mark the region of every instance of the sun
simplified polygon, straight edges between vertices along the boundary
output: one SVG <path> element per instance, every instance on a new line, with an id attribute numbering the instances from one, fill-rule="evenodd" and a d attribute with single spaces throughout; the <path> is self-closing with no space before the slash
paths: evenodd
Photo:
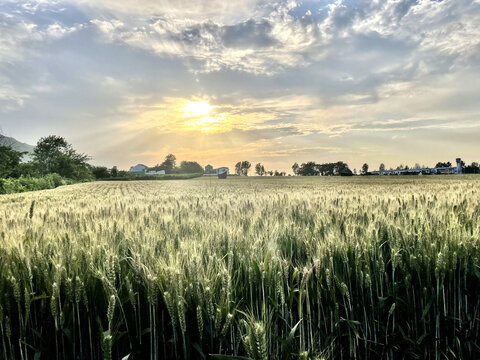
<path id="1" fill-rule="evenodd" d="M 196 117 L 201 117 L 210 114 L 214 106 L 210 105 L 207 101 L 203 100 L 204 101 L 196 102 L 190 101 L 185 104 L 185 106 L 181 109 L 183 112 L 183 117 L 189 117 L 187 118 Z"/>

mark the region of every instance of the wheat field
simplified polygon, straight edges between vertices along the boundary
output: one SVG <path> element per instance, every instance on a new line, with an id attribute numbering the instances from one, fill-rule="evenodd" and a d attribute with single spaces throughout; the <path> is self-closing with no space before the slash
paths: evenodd
<path id="1" fill-rule="evenodd" d="M 292 178 L 245 178 L 83 183 L 45 191 L 0 196 L 0 358 L 5 359 L 242 359 L 480 359 L 480 178 L 464 176 L 418 177 Z"/>

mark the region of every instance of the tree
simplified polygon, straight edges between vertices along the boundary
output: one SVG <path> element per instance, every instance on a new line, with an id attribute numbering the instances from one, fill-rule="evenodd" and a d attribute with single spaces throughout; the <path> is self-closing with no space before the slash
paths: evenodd
<path id="1" fill-rule="evenodd" d="M 315 176 L 319 175 L 319 171 L 317 167 L 317 163 L 316 165 L 315 162 L 310 161 L 312 162 L 302 163 L 298 170 L 298 175 L 305 176 Z"/>
<path id="2" fill-rule="evenodd" d="M 480 167 L 478 162 L 472 162 L 471 165 L 465 166 L 463 169 L 463 173 L 468 174 L 476 174 L 480 173 Z"/>
<path id="3" fill-rule="evenodd" d="M 417 169 L 422 168 L 420 164 L 419 163 L 415 163 L 414 167 L 415 165 L 414 169 L 415 168 Z"/>
<path id="4" fill-rule="evenodd" d="M 113 166 L 111 170 L 110 171 L 111 176 L 113 177 L 117 177 L 118 175 L 118 170 L 117 166 Z"/>
<path id="5" fill-rule="evenodd" d="M 452 166 L 451 162 L 438 162 L 435 166 L 436 168 L 441 167 L 450 167 Z"/>
<path id="6" fill-rule="evenodd" d="M 235 172 L 237 175 L 241 175 L 242 173 L 242 162 L 237 162 L 235 166 Z"/>
<path id="7" fill-rule="evenodd" d="M 368 169 L 369 167 L 367 163 L 364 163 L 362 166 L 362 174 L 365 175 L 368 173 Z"/>
<path id="8" fill-rule="evenodd" d="M 294 175 L 298 175 L 299 166 L 297 162 L 295 162 L 292 166 L 292 168 Z"/>
<path id="9" fill-rule="evenodd" d="M 333 164 L 333 175 L 340 175 L 348 170 L 349 170 L 348 165 L 345 163 L 341 161 L 339 161 Z"/>
<path id="10" fill-rule="evenodd" d="M 19 166 L 21 162 L 21 159 L 25 153 L 16 151 L 11 148 L 12 147 L 6 146 L 0 146 L 0 178 L 15 177 L 19 177 Z"/>
<path id="11" fill-rule="evenodd" d="M 166 174 L 168 174 L 172 173 L 176 166 L 176 159 L 175 155 L 171 154 L 168 154 L 165 158 L 164 162 L 159 166 L 164 170 L 165 170 Z"/>
<path id="12" fill-rule="evenodd" d="M 379 167 L 379 171 L 385 171 L 385 164 L 383 163 L 381 163 Z"/>
<path id="13" fill-rule="evenodd" d="M 203 168 L 198 162 L 192 161 L 182 161 L 180 165 L 180 172 L 183 173 L 203 173 Z"/>
<path id="14" fill-rule="evenodd" d="M 34 149 L 33 157 L 41 174 L 57 173 L 62 176 L 69 178 L 81 180 L 84 179 L 89 179 L 92 177 L 92 173 L 87 162 L 90 158 L 88 155 L 76 152 L 68 142 L 62 137 L 52 135 L 40 139 Z"/>
<path id="15" fill-rule="evenodd" d="M 340 176 L 353 176 L 353 172 L 348 168 L 347 168 L 343 170 L 342 171 L 340 174 Z"/>
<path id="16" fill-rule="evenodd" d="M 241 164 L 241 174 L 244 176 L 248 176 L 248 173 L 251 167 L 251 163 L 248 161 L 242 161 Z"/>
<path id="17" fill-rule="evenodd" d="M 255 173 L 260 176 L 263 176 L 264 174 L 264 168 L 261 163 L 257 163 L 255 166 Z"/>
<path id="18" fill-rule="evenodd" d="M 92 165 L 91 170 L 96 179 L 103 179 L 110 178 L 111 175 L 107 168 L 108 167 L 101 166 L 97 167 Z"/>

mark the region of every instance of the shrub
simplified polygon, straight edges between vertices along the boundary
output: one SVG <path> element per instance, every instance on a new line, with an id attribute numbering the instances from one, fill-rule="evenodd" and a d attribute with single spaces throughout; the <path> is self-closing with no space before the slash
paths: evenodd
<path id="1" fill-rule="evenodd" d="M 54 174 L 49 174 L 43 177 L 36 178 L 38 177 L 23 176 L 16 178 L 0 179 L 0 194 L 9 194 L 40 190 L 51 189 L 55 188 L 59 186 L 70 184 L 74 183 L 74 181 L 69 179 L 62 178 L 60 175 L 53 173 Z"/>

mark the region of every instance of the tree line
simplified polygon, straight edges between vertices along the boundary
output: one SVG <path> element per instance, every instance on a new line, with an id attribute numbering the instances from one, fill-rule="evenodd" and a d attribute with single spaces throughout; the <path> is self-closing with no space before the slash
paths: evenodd
<path id="1" fill-rule="evenodd" d="M 29 153 L 15 150 L 8 144 L 0 145 L 0 193 L 9 193 L 53 188 L 65 184 L 82 181 L 91 181 L 97 179 L 128 179 L 134 176 L 130 173 L 119 169 L 115 166 L 108 168 L 104 166 L 93 166 L 88 163 L 92 158 L 87 154 L 76 151 L 65 138 L 53 135 L 40 138 L 27 162 L 22 160 Z M 177 160 L 174 154 L 168 154 L 163 162 L 148 169 L 157 171 L 162 170 L 173 176 L 177 174 L 200 174 L 204 172 L 201 165 L 194 161 L 183 161 L 177 167 Z"/>
<path id="2" fill-rule="evenodd" d="M 355 169 L 353 171 L 349 168 L 348 164 L 342 161 L 321 164 L 310 161 L 299 165 L 296 161 L 291 167 L 294 175 L 299 176 L 341 176 L 364 175 L 372 174 L 369 171 L 370 166 L 366 163 L 363 164 L 359 172 Z M 267 171 L 262 163 L 256 163 L 254 170 L 256 175 L 261 176 L 286 176 L 286 172 L 280 172 L 276 170 Z M 236 163 L 235 168 L 235 175 L 248 176 L 250 170 L 252 166 L 249 161 L 244 160 Z M 467 174 L 480 174 L 480 167 L 478 162 L 473 162 L 469 165 L 467 165 L 461 160 L 462 173 Z M 388 170 L 407 170 L 411 168 L 419 169 L 422 168 L 427 168 L 427 166 L 417 163 L 412 167 L 401 164 L 394 169 L 392 167 Z M 452 162 L 437 162 L 435 167 L 452 167 Z M 387 170 L 385 163 L 380 163 L 378 170 L 383 171 Z"/>
<path id="3" fill-rule="evenodd" d="M 255 174 L 259 176 L 286 176 L 286 172 L 282 172 L 275 170 L 266 170 L 264 166 L 260 162 L 255 165 L 254 171 L 255 169 Z M 251 167 L 251 163 L 248 161 L 241 161 L 236 163 L 235 168 L 235 174 L 241 176 L 248 176 L 249 171 Z"/>

